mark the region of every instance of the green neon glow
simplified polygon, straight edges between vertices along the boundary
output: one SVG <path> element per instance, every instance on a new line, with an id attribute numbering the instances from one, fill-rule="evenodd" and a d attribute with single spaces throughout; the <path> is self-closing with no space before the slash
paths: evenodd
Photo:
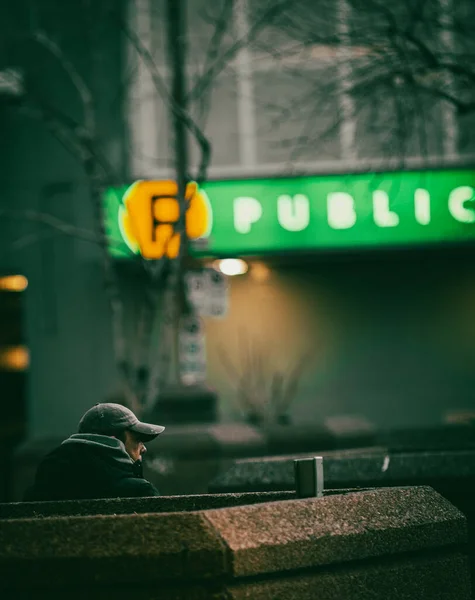
<path id="1" fill-rule="evenodd" d="M 475 171 L 460 169 L 349 175 L 342 175 L 207 182 L 200 189 L 210 207 L 212 216 L 207 247 L 191 245 L 191 252 L 196 255 L 254 255 L 292 251 L 312 251 L 338 249 L 394 247 L 475 241 Z M 131 186 L 108 189 L 104 196 L 106 227 L 110 242 L 110 251 L 113 256 L 124 258 L 133 256 L 133 250 L 127 246 L 119 227 L 119 212 L 124 194 Z"/>

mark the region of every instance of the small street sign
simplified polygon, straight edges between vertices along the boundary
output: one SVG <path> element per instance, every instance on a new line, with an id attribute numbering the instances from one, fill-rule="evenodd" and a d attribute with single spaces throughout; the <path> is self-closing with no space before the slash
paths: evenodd
<path id="1" fill-rule="evenodd" d="M 188 297 L 195 310 L 200 316 L 207 317 L 225 317 L 228 311 L 229 299 L 229 290 L 228 281 L 225 275 L 212 268 L 204 268 L 204 269 L 188 272 L 185 277 L 185 281 Z"/>
<path id="2" fill-rule="evenodd" d="M 179 359 L 182 382 L 188 385 L 199 383 L 203 383 L 206 379 L 206 351 L 204 329 L 203 323 L 199 317 L 192 316 L 188 316 L 181 319 L 179 333 Z"/>

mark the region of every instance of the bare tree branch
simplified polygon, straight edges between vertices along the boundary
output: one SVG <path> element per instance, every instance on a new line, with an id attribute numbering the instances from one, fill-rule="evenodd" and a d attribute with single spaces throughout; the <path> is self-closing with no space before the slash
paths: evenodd
<path id="1" fill-rule="evenodd" d="M 43 224 L 63 234 L 96 244 L 100 243 L 99 237 L 89 230 L 77 227 L 66 222 L 53 215 L 29 209 L 24 210 L 0 208 L 0 217 L 5 218 L 23 221 L 30 221 Z"/>
<path id="2" fill-rule="evenodd" d="M 211 66 L 218 59 L 224 36 L 229 29 L 229 25 L 232 21 L 234 0 L 224 0 L 219 16 L 216 20 L 208 19 L 208 21 L 214 25 L 214 31 L 209 43 L 205 56 L 201 77 L 209 70 Z M 202 126 L 207 122 L 210 106 L 208 89 L 196 99 L 200 102 L 200 113 Z"/>
<path id="3" fill-rule="evenodd" d="M 183 120 L 189 130 L 195 138 L 201 149 L 201 159 L 197 175 L 194 179 L 200 184 L 205 180 L 211 156 L 211 147 L 210 142 L 192 118 L 189 113 L 176 104 L 164 82 L 154 58 L 146 46 L 141 41 L 139 37 L 122 23 L 120 23 L 122 30 L 132 45 L 147 67 L 151 76 L 154 86 L 160 96 L 171 109 L 176 116 Z"/>
<path id="4" fill-rule="evenodd" d="M 36 30 L 33 34 L 33 39 L 39 44 L 51 52 L 61 65 L 76 89 L 81 99 L 84 112 L 84 122 L 83 122 L 85 133 L 89 138 L 94 130 L 94 110 L 92 93 L 74 65 L 66 56 L 63 50 L 43 31 Z"/>
<path id="5" fill-rule="evenodd" d="M 341 64 L 351 62 L 351 79 L 345 86 L 345 94 L 351 96 L 355 112 L 352 117 L 364 131 L 376 137 L 381 147 L 385 146 L 390 154 L 412 151 L 417 147 L 425 156 L 435 152 L 434 135 L 429 135 L 429 130 L 441 129 L 440 119 L 433 118 L 432 113 L 439 105 L 438 101 L 451 104 L 460 116 L 475 111 L 475 43 L 467 34 L 467 28 L 458 12 L 447 21 L 441 17 L 439 0 L 384 2 L 377 0 L 346 0 L 351 10 L 346 12 L 346 53 L 341 53 L 339 47 L 336 3 L 323 0 L 318 3 L 299 0 L 282 10 L 271 22 L 263 24 L 256 36 L 246 36 L 257 60 L 270 63 L 272 72 L 293 73 L 301 78 L 302 86 L 295 77 L 293 91 L 286 96 L 266 92 L 267 102 L 262 103 L 262 116 L 273 103 L 274 125 L 287 122 L 303 129 L 302 135 L 294 139 L 292 160 L 298 160 L 302 150 L 319 149 L 325 154 L 321 144 L 342 126 L 341 117 L 336 117 L 323 128 L 315 124 L 325 120 L 322 98 L 333 102 L 340 92 Z M 444 45 L 442 37 L 447 28 L 455 38 L 453 45 Z M 208 84 L 199 82 L 191 92 L 198 94 Z M 232 55 L 232 48 L 226 56 L 226 51 L 216 60 L 226 67 L 224 57 Z M 290 140 L 281 139 L 282 149 L 291 147 Z M 357 144 L 372 143 L 359 137 Z M 451 76 L 453 85 L 447 86 L 447 75 Z M 383 120 L 382 113 L 383 106 L 387 112 Z"/>
<path id="6" fill-rule="evenodd" d="M 202 96 L 209 86 L 211 86 L 217 77 L 227 66 L 241 49 L 249 44 L 254 40 L 264 27 L 269 25 L 272 21 L 288 7 L 293 4 L 293 0 L 276 0 L 276 2 L 271 4 L 269 8 L 263 12 L 260 16 L 251 26 L 247 34 L 238 40 L 228 49 L 219 56 L 213 62 L 203 73 L 195 85 L 190 91 L 187 98 L 188 102 L 192 102 Z"/>
<path id="7" fill-rule="evenodd" d="M 37 232 L 31 233 L 16 239 L 11 245 L 10 251 L 17 252 L 25 248 L 43 241 L 54 237 L 58 235 L 58 231 L 54 230 L 53 231 L 49 230 L 50 231 Z"/>
<path id="8" fill-rule="evenodd" d="M 65 123 L 62 117 L 57 112 L 52 110 L 48 107 L 41 106 L 36 102 L 34 102 L 27 98 L 17 109 L 26 116 L 44 124 L 50 132 L 65 148 L 65 149 L 77 159 L 82 161 L 84 157 L 84 145 Z"/>

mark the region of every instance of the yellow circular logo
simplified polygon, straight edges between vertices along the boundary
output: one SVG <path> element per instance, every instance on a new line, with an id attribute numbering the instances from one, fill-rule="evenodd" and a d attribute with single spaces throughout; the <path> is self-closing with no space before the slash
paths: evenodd
<path id="1" fill-rule="evenodd" d="M 172 259 L 178 256 L 181 242 L 180 235 L 174 230 L 179 219 L 178 187 L 176 182 L 171 180 L 157 181 L 148 181 L 142 180 L 136 182 L 129 187 L 123 197 L 123 204 L 119 210 L 119 225 L 122 236 L 130 249 L 136 254 L 140 253 L 145 259 L 159 259 L 165 256 Z M 208 197 L 204 191 L 199 189 L 195 181 L 187 184 L 185 196 L 187 207 L 185 222 L 188 239 L 194 240 L 207 237 L 210 233 L 212 224 L 212 212 Z"/>

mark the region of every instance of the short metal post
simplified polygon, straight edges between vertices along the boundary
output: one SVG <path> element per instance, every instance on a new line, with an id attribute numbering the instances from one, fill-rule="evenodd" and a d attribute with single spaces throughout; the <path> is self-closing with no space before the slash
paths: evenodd
<path id="1" fill-rule="evenodd" d="M 297 497 L 301 498 L 314 497 L 323 497 L 324 482 L 323 461 L 323 457 L 314 457 L 312 458 L 294 460 L 294 466 L 295 482 Z"/>

